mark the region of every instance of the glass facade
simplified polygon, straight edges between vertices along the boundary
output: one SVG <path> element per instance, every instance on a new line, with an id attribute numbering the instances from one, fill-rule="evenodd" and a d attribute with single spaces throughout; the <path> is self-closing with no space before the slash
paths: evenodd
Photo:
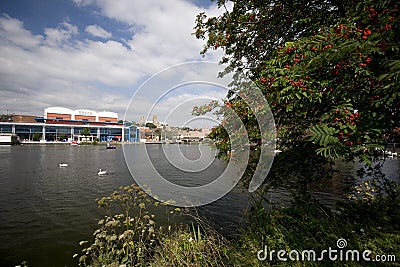
<path id="1" fill-rule="evenodd" d="M 86 127 L 89 131 L 90 140 L 94 140 L 98 139 L 103 142 L 118 141 L 123 141 L 123 132 L 122 127 L 106 127 L 102 126 L 96 127 L 90 127 L 71 125 L 50 125 L 39 123 L 36 125 L 29 123 L 23 124 L 25 123 L 1 122 L 0 125 L 0 134 L 2 133 L 6 134 L 15 133 L 19 137 L 21 141 L 37 141 L 41 140 L 52 141 L 62 141 L 66 142 L 68 141 L 77 140 L 79 136 L 83 136 Z"/>
<path id="2" fill-rule="evenodd" d="M 0 125 L 0 134 L 3 133 L 12 133 L 12 126 L 10 125 Z"/>
<path id="3" fill-rule="evenodd" d="M 43 127 L 42 126 L 22 125 L 15 125 L 15 134 L 16 134 L 21 138 L 19 139 L 25 141 L 29 141 L 33 140 L 37 141 L 41 139 Z"/>
<path id="4" fill-rule="evenodd" d="M 68 141 L 68 137 L 69 139 L 71 136 L 71 130 L 69 127 L 65 127 L 61 126 L 60 127 L 56 126 L 46 126 L 45 129 L 45 136 L 47 141 Z"/>
<path id="5" fill-rule="evenodd" d="M 131 125 L 125 128 L 124 136 L 124 140 L 130 142 L 140 142 L 139 132 L 139 128 L 138 127 L 134 125 Z"/>

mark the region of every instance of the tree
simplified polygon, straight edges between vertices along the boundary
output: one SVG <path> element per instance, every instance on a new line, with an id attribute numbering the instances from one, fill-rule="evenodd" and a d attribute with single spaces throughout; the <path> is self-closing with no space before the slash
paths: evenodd
<path id="1" fill-rule="evenodd" d="M 211 48 L 223 48 L 226 56 L 221 61 L 230 63 L 226 71 L 248 69 L 247 74 L 261 89 L 270 105 L 277 125 L 281 148 L 290 152 L 282 156 L 284 164 L 279 168 L 279 160 L 275 166 L 288 177 L 294 176 L 289 172 L 295 170 L 297 177 L 311 178 L 310 173 L 316 174 L 323 164 L 333 163 L 333 159 L 340 158 L 354 159 L 358 157 L 369 165 L 375 152 L 375 147 L 384 148 L 388 140 L 394 137 L 400 124 L 400 97 L 399 82 L 400 74 L 399 11 L 396 1 L 364 1 L 360 3 L 336 1 L 314 1 L 310 3 L 303 1 L 236 1 L 231 12 L 226 11 L 222 16 L 207 19 L 203 13 L 198 16 L 195 35 L 199 38 L 208 38 L 203 53 Z M 234 109 L 246 124 L 250 137 L 256 138 L 260 135 L 253 114 L 244 111 L 247 107 L 233 86 L 228 94 L 226 102 L 230 108 Z M 220 125 L 211 135 L 215 140 L 220 149 L 229 149 L 227 136 Z M 304 12 L 295 9 L 302 6 L 310 7 Z M 297 168 L 305 168 L 303 175 L 299 175 Z M 218 1 L 222 7 L 226 1 Z M 275 25 L 279 21 L 282 25 Z"/>
<path id="2" fill-rule="evenodd" d="M 374 147 L 385 144 L 399 125 L 400 92 L 398 82 L 400 77 L 399 44 L 397 37 L 400 29 L 394 27 L 399 13 L 394 3 L 388 3 L 376 6 L 365 2 L 354 6 L 349 12 L 349 17 L 338 21 L 334 26 L 323 30 L 317 35 L 304 38 L 292 43 L 287 43 L 277 49 L 275 58 L 263 62 L 263 69 L 260 73 L 258 82 L 274 109 L 279 125 L 289 127 L 298 126 L 304 134 L 311 135 L 309 140 L 319 144 L 318 153 L 326 157 L 336 158 L 342 156 L 361 156 L 366 162 L 370 162 Z"/>
<path id="3" fill-rule="evenodd" d="M 42 134 L 41 133 L 37 133 L 37 132 L 33 134 L 33 141 L 38 141 L 42 138 Z"/>
<path id="4" fill-rule="evenodd" d="M 273 52 L 278 46 L 290 41 L 294 41 L 302 37 L 316 34 L 322 27 L 331 25 L 337 19 L 345 16 L 354 1 L 335 0 L 327 1 L 310 1 L 302 0 L 286 1 L 280 0 L 276 1 L 272 0 L 242 0 L 234 1 L 234 7 L 230 13 L 225 6 L 230 1 L 226 0 L 217 0 L 219 8 L 225 8 L 225 13 L 218 17 L 212 17 L 208 18 L 204 12 L 198 14 L 196 21 L 195 34 L 196 38 L 207 40 L 202 53 L 204 54 L 210 49 L 216 49 L 220 48 L 224 49 L 225 55 L 222 60 L 223 63 L 229 63 L 229 69 L 241 70 L 258 68 L 261 62 L 274 56 Z"/>
<path id="5" fill-rule="evenodd" d="M 68 137 L 66 133 L 60 133 L 58 137 L 58 139 L 62 141 L 63 140 L 67 139 L 67 137 Z"/>
<path id="6" fill-rule="evenodd" d="M 87 136 L 91 135 L 90 129 L 86 127 L 81 131 L 81 133 L 83 136 Z"/>
<path id="7" fill-rule="evenodd" d="M 149 122 L 147 122 L 145 126 L 151 129 L 154 129 L 158 127 L 153 123 Z"/>

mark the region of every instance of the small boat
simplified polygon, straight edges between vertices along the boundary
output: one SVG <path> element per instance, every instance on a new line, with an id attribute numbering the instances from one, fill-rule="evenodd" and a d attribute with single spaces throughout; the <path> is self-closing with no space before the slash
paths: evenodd
<path id="1" fill-rule="evenodd" d="M 106 147 L 106 149 L 116 149 L 116 146 L 115 145 L 111 145 L 108 143 Z"/>
<path id="2" fill-rule="evenodd" d="M 107 174 L 107 170 L 105 170 L 99 169 L 98 174 L 99 175 L 103 175 Z"/>
<path id="3" fill-rule="evenodd" d="M 66 163 L 59 163 L 59 167 L 68 167 L 68 164 Z"/>
<path id="4" fill-rule="evenodd" d="M 69 144 L 72 145 L 79 145 L 79 144 L 77 141 L 73 141 Z"/>

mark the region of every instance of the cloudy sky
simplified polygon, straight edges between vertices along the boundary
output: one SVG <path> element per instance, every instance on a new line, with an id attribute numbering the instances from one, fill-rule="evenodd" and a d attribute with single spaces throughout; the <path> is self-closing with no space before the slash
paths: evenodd
<path id="1" fill-rule="evenodd" d="M 129 102 L 134 94 L 146 80 L 166 68 L 189 61 L 219 61 L 222 51 L 216 51 L 203 57 L 199 54 L 204 43 L 192 35 L 196 15 L 203 11 L 210 15 L 216 15 L 223 11 L 217 9 L 216 5 L 208 0 L 85 0 L 1 0 L 0 8 L 0 113 L 30 114 L 42 116 L 45 107 L 58 106 L 74 109 L 90 109 L 98 111 L 106 110 L 117 112 L 123 118 Z M 179 104 L 195 98 L 203 99 L 208 98 L 222 98 L 225 92 L 205 86 L 202 90 L 182 90 L 158 101 L 165 106 L 158 110 L 172 110 Z M 128 113 L 127 119 L 138 121 L 141 115 L 148 115 L 146 110 L 142 114 Z M 151 101 L 159 96 L 153 95 L 147 99 L 144 93 L 142 101 Z M 152 94 L 150 87 L 146 94 Z M 156 114 L 162 119 L 164 114 Z"/>

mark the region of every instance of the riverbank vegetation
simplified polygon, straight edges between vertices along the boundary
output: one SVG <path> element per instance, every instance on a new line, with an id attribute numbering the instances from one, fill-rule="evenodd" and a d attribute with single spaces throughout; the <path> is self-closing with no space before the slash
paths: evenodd
<path id="1" fill-rule="evenodd" d="M 340 204 L 334 209 L 325 207 L 311 198 L 294 201 L 290 207 L 282 208 L 266 207 L 260 203 L 249 210 L 247 226 L 242 229 L 239 237 L 228 239 L 216 231 L 202 219 L 189 211 L 185 212 L 153 199 L 137 186 L 133 185 L 124 187 L 107 197 L 98 200 L 99 206 L 105 209 L 107 215 L 99 221 L 99 227 L 94 233 L 94 241 L 81 241 L 82 253 L 74 255 L 79 259 L 79 266 L 249 266 L 281 266 L 283 262 L 278 260 L 276 252 L 280 250 L 294 251 L 315 250 L 317 259 L 322 251 L 330 248 L 337 249 L 337 241 L 341 239 L 347 242 L 346 250 L 371 251 L 370 259 L 385 255 L 387 264 L 396 264 L 392 261 L 400 249 L 400 200 L 398 196 L 393 199 L 387 196 L 377 196 L 367 201 L 357 200 Z M 288 261 L 289 266 L 320 266 L 321 262 L 307 258 L 303 261 Z M 264 251 L 266 245 L 269 253 L 275 249 L 275 254 L 270 259 L 270 253 L 264 261 L 258 258 L 260 250 Z M 365 266 L 368 262 L 362 260 L 360 253 L 360 261 L 354 260 L 346 261 L 347 266 Z M 326 254 L 321 263 L 328 265 L 333 263 Z M 155 218 L 154 212 L 160 214 L 160 210 L 165 211 L 165 217 Z M 182 218 L 189 215 L 193 219 L 190 223 Z M 179 224 L 179 220 L 187 222 Z"/>
<path id="2" fill-rule="evenodd" d="M 386 177 L 382 170 L 385 160 L 380 151 L 388 151 L 390 143 L 400 142 L 400 25 L 398 2 L 393 0 L 369 1 L 282 1 L 236 0 L 230 10 L 228 0 L 217 0 L 218 5 L 224 12 L 220 17 L 208 17 L 204 12 L 197 16 L 194 36 L 205 41 L 204 53 L 210 50 L 221 49 L 226 53 L 221 62 L 227 64 L 226 72 L 244 72 L 259 88 L 270 105 L 277 129 L 277 148 L 283 152 L 276 156 L 265 183 L 253 195 L 252 207 L 247 211 L 247 221 L 239 237 L 231 238 L 224 237 L 201 219 L 181 224 L 159 221 L 153 216 L 152 209 L 163 207 L 169 216 L 184 212 L 150 199 L 138 186 L 126 187 L 108 197 L 99 200 L 99 205 L 109 209 L 110 214 L 99 222 L 100 227 L 94 234 L 94 242 L 82 243 L 85 247 L 79 261 L 82 266 L 195 266 L 321 266 L 344 265 L 351 266 L 380 265 L 378 262 L 330 260 L 327 255 L 320 263 L 310 260 L 278 260 L 278 250 L 293 251 L 314 250 L 318 253 L 324 250 L 341 248 L 361 252 L 371 250 L 370 258 L 378 261 L 378 256 L 386 255 L 386 265 L 400 260 L 400 196 L 398 172 Z M 350 198 L 329 208 L 315 200 L 310 193 L 310 184 L 323 178 L 332 177 L 335 173 L 334 164 L 341 160 L 358 163 L 360 168 L 354 179 L 354 187 L 349 191 Z M 233 109 L 244 123 L 250 140 L 259 147 L 263 141 L 255 115 L 233 84 L 223 106 L 219 107 L 213 102 L 203 107 L 196 107 L 193 113 L 203 114 L 217 107 L 219 116 L 227 116 Z M 286 208 L 270 206 L 265 200 L 271 189 L 284 186 L 291 189 L 293 200 Z M 230 142 L 227 132 L 221 124 L 210 135 L 219 150 L 219 157 L 229 158 Z M 256 159 L 248 164 L 248 174 L 241 181 L 246 189 L 257 163 Z M 263 259 L 265 247 L 276 253 Z M 346 243 L 338 245 L 338 240 Z"/>
<path id="3" fill-rule="evenodd" d="M 225 250 L 227 249 L 225 239 L 211 228 L 197 220 L 189 225 L 178 223 L 186 215 L 178 208 L 174 208 L 167 203 L 158 201 L 150 197 L 137 185 L 122 187 L 111 195 L 98 200 L 98 206 L 106 210 L 106 216 L 98 222 L 99 227 L 94 233 L 94 242 L 81 241 L 80 245 L 84 247 L 81 255 L 75 253 L 74 257 L 79 257 L 79 265 L 84 266 L 119 266 L 123 264 L 129 266 L 221 266 L 227 258 Z M 160 210 L 166 215 L 158 219 L 154 214 L 163 214 Z"/>

